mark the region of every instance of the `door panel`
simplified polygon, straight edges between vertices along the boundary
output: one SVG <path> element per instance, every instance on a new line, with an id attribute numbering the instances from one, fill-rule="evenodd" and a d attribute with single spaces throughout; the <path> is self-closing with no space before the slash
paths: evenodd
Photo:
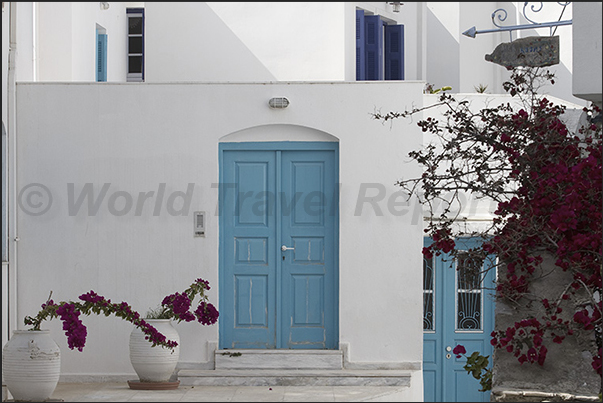
<path id="1" fill-rule="evenodd" d="M 301 150 L 278 144 L 267 150 L 223 150 L 220 193 L 221 230 L 220 301 L 221 309 L 220 332 L 220 348 L 255 348 L 338 349 L 337 307 L 338 303 L 336 234 L 337 216 L 337 146 L 321 144 L 316 151 L 308 144 L 304 144 Z"/>
<path id="2" fill-rule="evenodd" d="M 285 200 L 297 200 L 289 215 L 282 214 L 282 233 L 281 238 L 285 246 L 295 248 L 283 252 L 282 259 L 283 290 L 282 345 L 288 348 L 298 348 L 315 349 L 336 348 L 333 320 L 335 312 L 334 289 L 335 285 L 334 270 L 334 218 L 330 202 L 335 190 L 335 178 L 334 153 L 330 151 L 288 151 L 282 153 L 282 167 L 283 189 Z"/>
<path id="3" fill-rule="evenodd" d="M 229 298 L 221 299 L 220 304 L 224 304 L 220 310 L 221 320 L 230 324 L 230 331 L 224 345 L 230 348 L 272 348 L 276 347 L 275 330 L 275 311 L 276 265 L 275 252 L 276 220 L 269 208 L 275 193 L 275 152 L 258 151 L 251 153 L 240 151 L 229 151 L 224 157 L 222 190 L 224 215 L 221 229 L 224 233 L 224 254 L 229 257 L 227 275 L 222 277 L 221 286 L 229 292 Z"/>
<path id="4" fill-rule="evenodd" d="M 470 258 L 468 254 L 461 253 L 458 260 L 453 260 L 450 255 L 444 254 L 428 260 L 424 258 L 424 357 L 423 361 L 424 375 L 424 401 L 448 401 L 481 402 L 490 400 L 490 392 L 480 392 L 481 384 L 463 369 L 467 359 L 463 356 L 457 359 L 452 351 L 456 345 L 461 344 L 465 347 L 468 355 L 476 351 L 488 357 L 491 365 L 492 347 L 489 341 L 494 322 L 494 286 L 495 272 L 491 270 L 484 274 L 483 268 L 490 265 L 491 256 L 484 262 Z M 477 240 L 470 238 L 457 239 L 457 250 L 468 250 L 477 246 Z M 431 240 L 425 239 L 425 247 L 430 244 Z"/>

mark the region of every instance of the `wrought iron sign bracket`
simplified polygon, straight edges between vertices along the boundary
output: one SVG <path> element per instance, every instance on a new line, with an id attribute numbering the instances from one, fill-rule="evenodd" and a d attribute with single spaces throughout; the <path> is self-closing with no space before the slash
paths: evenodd
<path id="1" fill-rule="evenodd" d="M 529 24 L 516 25 L 512 26 L 502 26 L 496 23 L 496 17 L 501 22 L 507 19 L 507 11 L 501 8 L 494 11 L 491 16 L 493 24 L 499 28 L 497 29 L 477 30 L 475 26 L 462 33 L 464 35 L 473 38 L 478 34 L 501 32 L 509 31 L 511 42 L 513 39 L 512 32 L 517 30 L 543 28 L 550 28 L 551 36 L 554 34 L 553 27 L 555 27 L 572 24 L 572 20 L 561 20 L 561 18 L 565 9 L 571 2 L 557 2 L 563 9 L 558 21 L 539 23 L 531 20 L 526 14 L 526 9 L 529 3 L 530 2 L 524 2 L 523 13 L 524 18 L 530 22 Z M 540 2 L 540 7 L 536 9 L 533 5 L 529 8 L 532 12 L 536 13 L 541 11 L 543 7 L 543 2 Z"/>

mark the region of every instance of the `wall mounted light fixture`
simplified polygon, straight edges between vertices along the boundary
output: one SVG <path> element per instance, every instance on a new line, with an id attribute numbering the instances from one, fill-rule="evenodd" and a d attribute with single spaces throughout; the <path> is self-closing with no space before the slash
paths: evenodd
<path id="1" fill-rule="evenodd" d="M 400 6 L 404 4 L 400 2 L 391 2 L 388 4 L 392 5 L 393 9 L 392 11 L 397 13 L 398 12 L 400 11 Z"/>
<path id="2" fill-rule="evenodd" d="M 289 103 L 290 103 L 288 99 L 284 97 L 275 97 L 270 99 L 268 103 L 270 107 L 270 108 L 277 109 L 283 109 L 288 107 Z"/>
<path id="3" fill-rule="evenodd" d="M 100 2 L 100 8 L 101 10 L 105 10 L 109 9 L 110 5 L 108 2 Z"/>

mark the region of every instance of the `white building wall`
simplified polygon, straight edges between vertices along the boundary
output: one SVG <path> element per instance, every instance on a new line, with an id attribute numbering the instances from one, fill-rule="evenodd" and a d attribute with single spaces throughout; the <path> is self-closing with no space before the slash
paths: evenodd
<path id="1" fill-rule="evenodd" d="M 559 43 L 560 63 L 546 68 L 555 74 L 555 85 L 548 84 L 541 89 L 541 93 L 551 95 L 579 105 L 585 106 L 587 103 L 583 100 L 572 95 L 572 82 L 573 62 L 572 58 L 573 50 L 573 25 L 565 25 L 550 29 L 551 28 L 529 29 L 515 32 L 513 38 L 523 38 L 531 36 L 549 36 L 554 35 L 559 36 Z M 531 2 L 526 9 L 526 16 L 532 20 L 538 22 L 554 22 L 560 20 L 572 20 L 574 2 L 570 3 L 565 9 L 557 3 L 549 2 L 544 2 L 541 10 L 537 12 L 531 11 L 533 6 L 538 11 L 538 3 L 532 4 Z M 520 2 L 515 3 L 518 24 L 531 24 L 523 15 L 524 4 Z"/>
<path id="2" fill-rule="evenodd" d="M 452 92 L 458 92 L 460 85 L 459 72 L 460 64 L 458 44 L 458 22 L 459 16 L 458 3 L 440 2 L 428 2 L 426 19 L 427 27 L 427 67 L 425 80 L 436 88 L 440 88 L 446 86 L 452 87 Z"/>
<path id="3" fill-rule="evenodd" d="M 52 289 L 54 301 L 73 299 L 91 289 L 117 302 L 125 300 L 142 313 L 160 303 L 163 296 L 184 289 L 199 276 L 211 281 L 210 302 L 218 304 L 218 219 L 216 215 L 218 171 L 218 143 L 223 137 L 246 128 L 269 124 L 304 126 L 325 132 L 339 139 L 341 196 L 340 211 L 340 330 L 339 341 L 348 344 L 351 362 L 400 364 L 413 372 L 412 388 L 421 400 L 422 322 L 421 272 L 422 220 L 421 210 L 405 207 L 402 198 L 391 197 L 398 189 L 393 185 L 400 176 L 418 175 L 418 167 L 407 163 L 406 153 L 419 145 L 422 137 L 417 125 L 396 121 L 392 128 L 370 118 L 376 107 L 391 110 L 422 103 L 422 82 L 339 83 L 223 84 L 18 84 L 19 130 L 19 189 L 31 183 L 43 184 L 52 192 L 53 203 L 47 212 L 36 217 L 19 209 L 18 324 L 23 327 L 23 316 L 35 314 Z M 133 326 L 114 317 L 83 317 L 88 330 L 88 341 L 83 352 L 69 350 L 59 321 L 46 322 L 62 351 L 62 376 L 133 374 L 128 355 L 128 337 Z M 181 361 L 207 362 L 206 343 L 218 340 L 218 327 L 184 323 L 177 326 L 181 339 Z M 133 210 L 120 217 L 109 212 L 110 196 L 124 190 L 135 197 L 141 192 L 157 191 L 160 184 L 166 183 L 166 196 L 158 216 L 153 216 L 154 198 L 137 217 Z M 92 183 L 97 196 L 104 183 L 111 185 L 97 215 L 88 216 L 86 206 L 70 215 L 68 186 L 72 182 L 76 198 L 86 183 Z M 186 191 L 189 183 L 196 184 L 188 216 L 171 216 L 166 209 L 167 196 L 177 191 Z M 192 211 L 208 211 L 206 238 L 193 238 Z M 292 102 L 286 110 L 271 110 L 266 103 L 274 95 L 285 96 Z M 122 209 L 123 197 L 110 206 Z M 296 139 L 285 134 L 280 139 Z"/>
<path id="4" fill-rule="evenodd" d="M 491 15 L 498 9 L 503 9 L 507 12 L 505 21 L 498 20 L 498 16 L 504 16 L 503 12 L 495 14 L 498 25 L 506 27 L 531 23 L 523 15 L 523 2 L 427 2 L 427 75 L 425 80 L 436 88 L 451 86 L 452 92 L 459 93 L 475 92 L 475 88 L 481 84 L 486 85 L 490 94 L 505 93 L 501 84 L 511 76 L 505 67 L 485 60 L 484 55 L 492 53 L 498 44 L 530 36 L 550 36 L 552 31 L 548 28 L 517 30 L 511 36 L 508 31 L 497 33 L 478 33 L 474 39 L 461 34 L 474 26 L 478 31 L 498 29 L 492 22 Z M 558 27 L 554 33 L 560 37 L 560 63 L 547 68 L 556 75 L 555 85 L 545 85 L 540 92 L 582 105 L 587 105 L 584 101 L 572 95 L 572 25 Z M 572 3 L 564 9 L 558 3 L 544 2 L 539 11 L 534 13 L 531 8 L 539 9 L 538 4 L 528 4 L 526 16 L 536 22 L 551 22 L 572 19 Z"/>
<path id="5" fill-rule="evenodd" d="M 145 82 L 184 82 L 189 81 L 206 82 L 219 81 L 223 82 L 242 81 L 252 82 L 276 80 L 275 76 L 264 64 L 218 16 L 206 3 L 146 2 L 145 7 Z M 251 18 L 246 22 L 254 24 L 255 20 Z"/>
<path id="6" fill-rule="evenodd" d="M 7 118 L 8 93 L 7 89 L 8 87 L 8 68 L 9 46 L 9 36 L 10 2 L 2 2 L 2 52 L 2 121 L 6 126 Z"/>
<path id="7" fill-rule="evenodd" d="M 17 30 L 16 35 L 19 42 L 17 46 L 16 61 L 17 67 L 15 77 L 17 81 L 28 81 L 33 79 L 34 75 L 34 65 L 33 44 L 34 26 L 32 14 L 33 12 L 33 3 L 27 2 L 11 3 L 16 5 L 17 13 Z"/>
<path id="8" fill-rule="evenodd" d="M 417 44 L 414 40 L 414 34 L 417 30 L 416 13 L 420 3 L 413 3 L 403 6 L 400 13 L 393 13 L 388 3 L 346 2 L 273 3 L 259 2 L 158 3 L 149 2 L 145 4 L 146 32 L 146 82 L 180 81 L 355 81 L 355 7 L 364 8 L 368 13 L 379 14 L 389 22 L 405 24 L 407 57 L 408 62 L 407 79 L 417 79 Z M 196 35 L 191 35 L 191 26 L 196 30 Z M 174 36 L 166 36 L 163 32 L 171 32 Z M 175 40 L 181 47 L 174 47 Z"/>
<path id="9" fill-rule="evenodd" d="M 284 80 L 282 84 L 140 85 L 90 85 L 20 84 L 18 189 L 28 183 L 45 183 L 55 194 L 55 209 L 38 218 L 17 211 L 20 231 L 18 274 L 19 308 L 17 322 L 21 327 L 24 316 L 35 313 L 52 288 L 55 299 L 70 299 L 92 288 L 114 300 L 123 298 L 141 312 L 157 304 L 156 296 L 184 288 L 202 271 L 214 286 L 211 300 L 217 302 L 217 221 L 209 215 L 209 231 L 216 236 L 193 240 L 191 217 L 174 217 L 164 214 L 157 217 L 114 217 L 103 209 L 96 218 L 81 214 L 65 217 L 66 183 L 112 183 L 110 193 L 123 189 L 136 193 L 156 190 L 159 183 L 169 184 L 167 192 L 185 191 L 188 183 L 197 183 L 192 210 L 215 211 L 218 138 L 258 124 L 295 124 L 323 130 L 340 139 L 342 195 L 341 213 L 340 308 L 340 341 L 349 344 L 352 362 L 421 363 L 422 355 L 420 256 L 406 255 L 405 250 L 420 250 L 422 213 L 415 209 L 392 219 L 387 203 L 395 189 L 393 183 L 408 172 L 402 162 L 409 149 L 419 146 L 367 117 L 374 109 L 399 110 L 422 103 L 419 93 L 423 83 L 341 83 L 355 80 L 354 9 L 360 7 L 405 25 L 406 78 L 424 80 L 438 86 L 451 85 L 454 92 L 472 92 L 475 85 L 486 84 L 490 93 L 502 93 L 501 81 L 509 75 L 503 67 L 483 60 L 501 42 L 509 40 L 508 33 L 479 35 L 473 40 L 460 34 L 474 25 L 479 29 L 493 28 L 489 15 L 498 7 L 507 7 L 509 25 L 527 23 L 513 3 L 405 3 L 397 14 L 384 2 L 326 3 L 110 3 L 109 10 L 101 10 L 98 3 L 18 3 L 17 81 L 94 81 L 94 28 L 100 23 L 109 33 L 108 82 L 125 82 L 126 65 L 126 6 L 145 6 L 147 21 L 147 82 L 202 81 L 266 82 Z M 550 68 L 558 74 L 555 87 L 544 89 L 554 96 L 580 104 L 593 88 L 601 99 L 600 63 L 592 62 L 593 55 L 601 55 L 600 3 L 576 3 L 574 31 L 581 39 L 572 38 L 572 27 L 559 27 L 562 64 Z M 84 353 L 69 351 L 59 322 L 48 323 L 63 350 L 63 374 L 131 374 L 126 339 L 132 326 L 113 318 L 88 317 L 89 341 Z M 207 361 L 205 342 L 217 340 L 217 328 L 180 324 L 184 356 L 191 361 Z M 361 184 L 384 183 L 388 192 L 381 201 L 383 215 L 378 215 L 367 202 L 361 215 L 355 215 Z M 9 3 L 4 2 L 2 16 L 3 44 L 2 89 L 7 89 Z M 283 112 L 266 109 L 267 98 L 290 94 L 292 106 Z M 537 21 L 557 21 L 561 7 L 547 2 Z M 515 32 L 513 38 L 549 34 L 548 29 Z M 395 129 L 414 134 L 417 126 L 395 121 Z M 7 91 L 3 90 L 3 122 L 7 121 Z M 389 316 L 375 313 L 393 306 L 396 313 Z M 105 340 L 117 348 L 117 353 L 107 354 Z M 94 370 L 82 365 L 92 359 L 100 363 Z M 396 294 L 401 284 L 413 284 L 401 295 Z M 572 19 L 572 6 L 568 7 L 562 19 Z M 572 63 L 585 71 L 572 76 Z M 386 330 L 375 335 L 369 330 L 377 326 Z M 479 206 L 477 213 L 486 213 L 489 206 Z M 388 295 L 384 300 L 363 295 Z M 577 49 L 572 62 L 572 39 Z M 287 82 L 309 80 L 306 84 Z"/>
<path id="10" fill-rule="evenodd" d="M 272 74 L 277 81 L 292 81 L 343 80 L 345 76 L 345 59 L 351 55 L 346 50 L 345 34 L 346 36 L 345 14 L 349 3 L 339 2 L 250 2 L 246 3 L 218 2 L 209 2 L 208 5 L 218 16 Z"/>
<path id="11" fill-rule="evenodd" d="M 107 55 L 107 82 L 126 82 L 127 54 L 127 27 L 126 8 L 131 3 L 117 2 L 111 2 L 108 10 L 102 10 L 98 2 L 37 2 L 38 33 L 36 39 L 38 75 L 37 80 L 42 81 L 81 81 L 95 82 L 96 66 L 96 30 L 97 24 L 106 30 L 108 36 Z"/>
<path id="12" fill-rule="evenodd" d="M 602 2 L 578 2 L 573 4 L 573 13 L 574 17 L 573 32 L 573 62 L 575 74 L 572 75 L 573 94 L 577 97 L 591 101 L 596 102 L 601 106 L 602 100 L 602 61 L 601 56 L 603 51 L 602 44 L 603 37 L 602 30 Z"/>
<path id="13" fill-rule="evenodd" d="M 474 26 L 479 30 L 496 28 L 491 21 L 491 15 L 498 7 L 507 10 L 507 20 L 498 23 L 505 26 L 530 23 L 522 16 L 523 4 L 519 2 L 458 2 L 411 2 L 402 5 L 396 14 L 387 2 L 326 2 L 292 3 L 232 2 L 187 3 L 167 2 L 111 2 L 108 10 L 102 10 L 98 3 L 38 2 L 34 3 L 19 3 L 20 57 L 18 81 L 94 81 L 94 30 L 97 23 L 106 29 L 109 35 L 108 82 L 124 82 L 126 74 L 126 7 L 145 6 L 146 20 L 146 82 L 164 82 L 209 81 L 213 82 L 304 81 L 355 81 L 355 8 L 363 8 L 368 12 L 382 15 L 388 22 L 405 24 L 405 67 L 407 80 L 424 80 L 437 88 L 450 85 L 455 93 L 472 92 L 478 84 L 488 85 L 488 93 L 503 93 L 502 82 L 510 76 L 504 67 L 485 61 L 484 55 L 492 52 L 499 43 L 512 40 L 508 32 L 479 34 L 474 38 L 463 37 L 462 32 Z M 554 32 L 560 36 L 561 64 L 549 68 L 557 74 L 556 85 L 544 88 L 545 92 L 572 102 L 586 104 L 572 95 L 572 26 L 560 26 Z M 538 13 L 528 12 L 528 16 L 540 22 L 572 18 L 572 3 L 560 14 L 563 8 L 556 3 L 545 3 Z M 513 39 L 534 35 L 550 36 L 551 30 L 545 29 L 513 31 Z M 585 27 L 598 26 L 586 20 Z"/>
<path id="14" fill-rule="evenodd" d="M 500 3 L 494 2 L 461 2 L 459 9 L 459 24 L 456 29 L 459 46 L 459 84 L 457 88 L 453 87 L 453 92 L 464 93 L 476 93 L 475 87 L 481 85 L 487 85 L 487 92 L 491 94 L 500 94 L 504 93 L 502 82 L 507 79 L 510 75 L 505 68 L 485 60 L 485 55 L 492 53 L 498 44 L 509 41 L 509 34 L 497 33 L 477 35 L 474 39 L 461 34 L 475 25 L 478 29 L 488 29 L 493 28 L 490 16 Z"/>

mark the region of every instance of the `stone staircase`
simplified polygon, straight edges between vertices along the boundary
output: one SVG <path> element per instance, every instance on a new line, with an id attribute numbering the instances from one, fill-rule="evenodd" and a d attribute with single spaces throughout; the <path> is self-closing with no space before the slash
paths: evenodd
<path id="1" fill-rule="evenodd" d="M 215 369 L 211 370 L 187 369 L 182 369 L 177 373 L 181 385 L 192 386 L 204 385 L 223 386 L 410 386 L 410 371 L 399 370 L 359 369 L 348 369 L 344 368 L 343 350 L 269 350 L 241 349 L 239 350 L 215 350 Z"/>

